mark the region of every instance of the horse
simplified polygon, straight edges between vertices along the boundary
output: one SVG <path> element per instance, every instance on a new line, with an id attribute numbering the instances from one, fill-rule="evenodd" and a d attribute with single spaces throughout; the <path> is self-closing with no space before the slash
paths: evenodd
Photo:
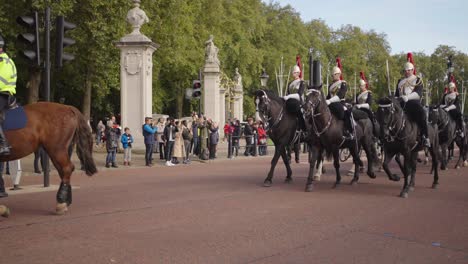
<path id="1" fill-rule="evenodd" d="M 292 171 L 290 165 L 290 158 L 288 157 L 290 148 L 299 137 L 298 133 L 295 132 L 298 124 L 297 115 L 288 111 L 287 111 L 284 99 L 275 95 L 272 91 L 266 90 L 258 90 L 255 94 L 255 99 L 256 107 L 260 117 L 264 123 L 266 132 L 275 145 L 275 152 L 271 162 L 271 167 L 269 172 L 263 183 L 263 187 L 270 187 L 272 183 L 273 174 L 279 158 L 281 156 L 287 172 L 285 183 L 292 183 Z"/>
<path id="2" fill-rule="evenodd" d="M 454 142 L 456 135 L 456 122 L 452 119 L 447 111 L 445 111 L 437 106 L 429 106 L 429 117 L 432 121 L 437 123 L 439 133 L 438 137 L 439 139 L 439 143 L 441 150 L 442 154 L 441 159 L 441 170 L 446 170 L 448 163 L 448 150 L 450 145 Z M 460 155 L 462 154 L 463 146 L 462 146 Z"/>
<path id="3" fill-rule="evenodd" d="M 0 156 L 0 161 L 8 161 L 20 159 L 34 152 L 42 146 L 47 153 L 61 178 L 61 182 L 56 197 L 57 202 L 56 209 L 56 214 L 63 214 L 68 211 L 68 207 L 72 202 L 71 176 L 75 165 L 71 162 L 69 150 L 75 145 L 77 154 L 82 165 L 82 168 L 89 177 L 98 172 L 92 155 L 93 141 L 91 130 L 85 118 L 79 110 L 74 107 L 56 103 L 46 102 L 39 102 L 24 106 L 24 110 L 27 120 L 25 127 L 13 130 L 6 130 L 5 134 L 11 146 L 10 154 L 6 155 Z"/>
<path id="4" fill-rule="evenodd" d="M 352 154 L 354 166 L 358 169 L 361 162 L 358 151 L 360 146 L 358 142 L 363 142 L 362 146 L 368 156 L 368 169 L 367 174 L 372 178 L 376 178 L 373 168 L 373 157 L 375 156 L 372 151 L 370 141 L 362 139 L 367 135 L 372 137 L 372 126 L 369 119 L 361 121 L 368 124 L 365 124 L 356 126 L 355 131 L 355 138 L 352 140 L 345 140 L 343 132 L 344 130 L 344 121 L 339 119 L 332 114 L 325 101 L 326 101 L 324 94 L 318 89 L 312 88 L 307 91 L 307 95 L 304 107 L 304 113 L 307 129 L 309 131 L 308 140 L 310 153 L 309 158 L 309 173 L 306 185 L 305 191 L 309 192 L 313 190 L 313 182 L 316 180 L 314 176 L 314 169 L 322 157 L 325 150 L 328 158 L 333 156 L 336 175 L 335 188 L 339 186 L 341 182 L 341 175 L 339 170 L 340 166 L 339 162 L 339 150 L 345 148 L 349 148 Z M 353 185 L 357 183 L 359 179 L 359 170 L 355 170 L 353 179 L 349 183 Z M 368 131 L 362 130 L 366 127 Z"/>
<path id="5" fill-rule="evenodd" d="M 403 166 L 399 164 L 405 179 L 402 191 L 399 196 L 407 199 L 409 191 L 413 191 L 415 186 L 415 177 L 418 152 L 423 149 L 422 143 L 418 141 L 420 130 L 416 123 L 409 119 L 404 112 L 404 109 L 400 106 L 400 102 L 395 98 L 384 97 L 378 101 L 379 106 L 377 112 L 377 120 L 380 125 L 380 137 L 384 147 L 385 156 L 382 167 L 391 181 L 399 181 L 400 177 L 390 171 L 388 164 L 393 157 L 397 154 L 401 154 L 404 159 Z M 429 149 L 432 159 L 432 168 L 434 176 L 432 188 L 437 188 L 438 184 L 438 161 L 439 155 L 438 151 L 439 145 L 437 133 L 437 127 L 428 126 L 428 134 L 431 145 Z"/>

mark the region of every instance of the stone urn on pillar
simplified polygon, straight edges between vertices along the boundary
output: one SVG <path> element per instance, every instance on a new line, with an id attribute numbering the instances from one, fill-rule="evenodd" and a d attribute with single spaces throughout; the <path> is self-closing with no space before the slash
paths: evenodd
<path id="1" fill-rule="evenodd" d="M 140 29 L 143 24 L 149 22 L 149 19 L 144 11 L 140 7 L 140 0 L 132 0 L 134 7 L 127 14 L 126 20 L 131 25 L 133 29 L 131 33 L 123 37 L 114 44 L 121 50 L 120 62 L 121 98 L 121 124 L 122 128 L 129 127 L 134 138 L 133 149 L 144 149 L 144 145 L 142 133 L 142 127 L 145 117 L 152 116 L 152 72 L 153 62 L 152 58 L 153 52 L 160 46 L 141 33 Z"/>

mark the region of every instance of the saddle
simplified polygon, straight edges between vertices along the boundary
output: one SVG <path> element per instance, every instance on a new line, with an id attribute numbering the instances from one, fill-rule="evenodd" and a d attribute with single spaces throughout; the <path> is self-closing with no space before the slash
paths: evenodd
<path id="1" fill-rule="evenodd" d="M 4 114 L 3 129 L 5 131 L 12 130 L 21 129 L 25 127 L 27 123 L 27 116 L 23 107 L 17 104 L 15 99 L 14 105 L 10 104 L 8 108 L 9 109 L 4 110 Z"/>

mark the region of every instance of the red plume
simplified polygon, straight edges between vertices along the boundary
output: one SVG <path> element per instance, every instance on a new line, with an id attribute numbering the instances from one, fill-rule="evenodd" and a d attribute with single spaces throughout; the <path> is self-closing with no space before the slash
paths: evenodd
<path id="1" fill-rule="evenodd" d="M 413 64 L 414 68 L 413 70 L 413 74 L 416 75 L 416 65 L 415 65 L 412 53 L 408 53 L 407 56 L 407 61 Z"/>
<path id="2" fill-rule="evenodd" d="M 296 63 L 300 70 L 299 77 L 301 80 L 303 76 L 303 74 L 301 60 L 300 56 L 298 54 L 296 57 Z"/>
<path id="3" fill-rule="evenodd" d="M 365 81 L 366 85 L 366 89 L 370 88 L 369 87 L 369 84 L 367 80 L 363 71 L 361 71 L 360 74 L 360 78 Z"/>
<path id="4" fill-rule="evenodd" d="M 341 72 L 340 76 L 340 80 L 343 80 L 342 66 L 340 57 L 337 57 L 336 59 L 337 67 L 339 68 Z"/>

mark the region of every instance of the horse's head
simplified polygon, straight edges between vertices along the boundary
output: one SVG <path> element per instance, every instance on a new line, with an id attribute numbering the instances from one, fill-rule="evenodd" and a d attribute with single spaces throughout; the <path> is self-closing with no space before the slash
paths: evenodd
<path id="1" fill-rule="evenodd" d="M 265 116 L 266 116 L 269 114 L 271 106 L 271 101 L 266 91 L 264 90 L 257 90 L 255 94 L 255 100 L 256 110 L 261 114 Z"/>
<path id="2" fill-rule="evenodd" d="M 377 101 L 379 106 L 376 114 L 376 118 L 380 126 L 380 137 L 388 140 L 388 139 L 392 137 L 391 133 L 395 133 L 395 129 L 397 125 L 401 118 L 401 114 L 403 110 L 400 106 L 398 101 L 394 98 L 386 97 Z"/>
<path id="3" fill-rule="evenodd" d="M 324 97 L 322 94 L 321 90 L 317 89 L 308 89 L 306 93 L 306 98 L 304 106 L 303 105 L 304 111 L 304 115 L 308 118 L 314 115 L 314 113 L 320 112 L 319 107 L 323 106 L 324 103 L 325 105 Z"/>
<path id="4" fill-rule="evenodd" d="M 429 105 L 429 110 L 428 117 L 429 123 L 434 124 L 434 125 L 439 123 L 440 117 L 440 110 L 438 106 L 434 105 L 430 106 Z"/>

